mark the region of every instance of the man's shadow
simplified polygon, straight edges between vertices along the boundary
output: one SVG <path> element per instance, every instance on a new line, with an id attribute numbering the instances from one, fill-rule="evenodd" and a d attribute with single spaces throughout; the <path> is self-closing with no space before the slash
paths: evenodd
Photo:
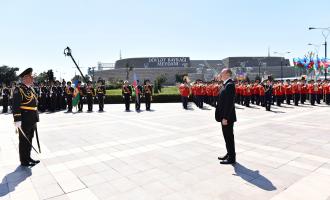
<path id="1" fill-rule="evenodd" d="M 259 173 L 259 170 L 252 171 L 254 170 L 249 169 L 237 162 L 234 166 L 235 174 L 233 174 L 240 177 L 244 180 L 264 190 L 269 191 L 273 191 L 277 189 L 270 180 L 265 177 Z M 256 181 L 256 179 L 260 180 L 261 181 Z"/>
<path id="2" fill-rule="evenodd" d="M 29 177 L 32 175 L 31 168 L 24 167 L 20 166 L 18 166 L 14 171 L 8 174 L 4 177 L 3 178 L 1 183 L 0 184 L 0 197 L 5 196 L 14 191 L 15 191 L 15 189 L 19 184 L 23 182 Z"/>

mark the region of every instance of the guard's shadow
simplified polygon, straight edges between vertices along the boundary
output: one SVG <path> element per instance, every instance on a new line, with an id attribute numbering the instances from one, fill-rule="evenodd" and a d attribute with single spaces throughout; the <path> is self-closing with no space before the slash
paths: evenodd
<path id="1" fill-rule="evenodd" d="M 235 174 L 233 174 L 240 177 L 244 180 L 264 190 L 269 191 L 273 191 L 277 189 L 270 180 L 265 177 L 259 173 L 259 170 L 253 170 L 249 169 L 237 162 L 234 166 Z"/>
<path id="2" fill-rule="evenodd" d="M 270 112 L 277 113 L 287 113 L 283 111 L 278 111 L 270 110 Z"/>
<path id="3" fill-rule="evenodd" d="M 23 182 L 29 177 L 32 175 L 31 168 L 30 168 L 19 166 L 12 172 L 3 177 L 2 181 L 0 184 L 0 197 L 1 197 L 5 196 L 14 191 L 15 191 L 15 189 L 19 184 Z"/>

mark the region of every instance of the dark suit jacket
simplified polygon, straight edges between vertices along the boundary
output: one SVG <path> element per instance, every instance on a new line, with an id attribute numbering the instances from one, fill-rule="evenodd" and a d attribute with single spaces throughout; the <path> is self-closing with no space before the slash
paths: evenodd
<path id="1" fill-rule="evenodd" d="M 235 101 L 235 84 L 230 78 L 225 84 L 221 90 L 220 90 L 218 98 L 218 103 L 215 112 L 215 117 L 216 121 L 221 122 L 223 118 L 227 120 L 229 124 L 236 122 Z"/>

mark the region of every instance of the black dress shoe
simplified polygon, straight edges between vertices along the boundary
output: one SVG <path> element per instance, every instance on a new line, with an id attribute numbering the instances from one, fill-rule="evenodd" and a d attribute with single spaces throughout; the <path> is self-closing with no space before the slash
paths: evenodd
<path id="1" fill-rule="evenodd" d="M 220 164 L 225 164 L 223 165 L 230 164 L 236 164 L 236 160 L 234 159 L 227 159 L 225 160 L 220 162 Z"/>
<path id="2" fill-rule="evenodd" d="M 28 163 L 21 163 L 21 166 L 26 167 L 32 167 L 36 165 L 35 163 L 30 162 Z"/>
<path id="3" fill-rule="evenodd" d="M 227 160 L 229 156 L 227 155 L 229 154 L 226 155 L 222 157 L 218 157 L 218 160 Z"/>
<path id="4" fill-rule="evenodd" d="M 30 162 L 36 164 L 40 163 L 40 160 L 33 160 L 31 157 Z"/>

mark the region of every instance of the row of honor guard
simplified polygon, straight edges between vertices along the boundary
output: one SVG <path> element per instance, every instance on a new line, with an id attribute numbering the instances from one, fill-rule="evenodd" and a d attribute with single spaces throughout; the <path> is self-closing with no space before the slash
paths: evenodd
<path id="1" fill-rule="evenodd" d="M 153 87 L 150 82 L 149 80 L 145 80 L 143 86 L 139 84 L 141 83 L 137 79 L 131 86 L 128 81 L 124 81 L 124 85 L 122 87 L 122 95 L 125 105 L 125 111 L 129 112 L 130 110 L 130 104 L 132 100 L 132 97 L 134 97 L 135 105 L 135 110 L 139 112 L 140 110 L 142 99 L 144 99 L 146 106 L 146 110 L 149 111 L 151 110 L 151 104 L 153 93 Z"/>
<path id="2" fill-rule="evenodd" d="M 84 87 L 79 80 L 77 86 L 73 87 L 71 81 L 65 82 L 64 80 L 61 84 L 59 81 L 51 82 L 42 82 L 38 84 L 34 83 L 32 87 L 35 91 L 38 102 L 38 110 L 41 112 L 49 111 L 47 112 L 53 112 L 67 109 L 67 112 L 72 112 L 72 108 L 77 104 L 78 108 L 78 112 L 82 112 L 84 102 L 87 102 L 89 112 L 93 111 L 93 103 L 97 100 L 99 107 L 99 111 L 104 111 L 104 101 L 106 90 L 103 80 L 99 80 L 95 89 L 90 80 Z M 12 83 L 11 88 L 4 83 L 1 88 L 3 109 L 2 112 L 7 114 L 9 106 L 12 110 L 13 93 L 17 85 L 16 83 Z"/>

